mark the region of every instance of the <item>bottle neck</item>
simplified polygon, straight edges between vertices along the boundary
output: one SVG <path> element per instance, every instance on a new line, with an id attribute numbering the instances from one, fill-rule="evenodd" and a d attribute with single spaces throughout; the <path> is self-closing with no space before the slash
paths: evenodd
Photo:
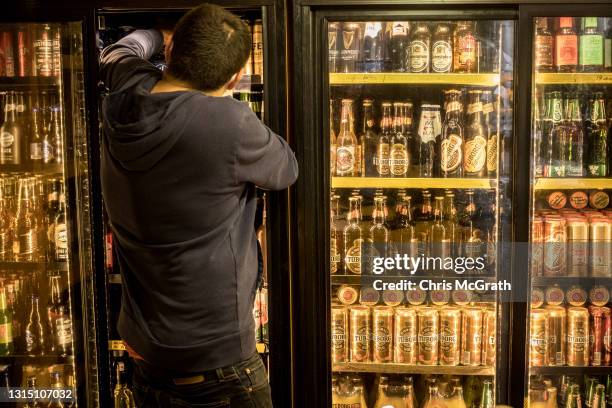
<path id="1" fill-rule="evenodd" d="M 375 204 L 375 208 L 373 214 L 373 220 L 374 224 L 380 225 L 384 224 L 385 220 L 384 202 L 381 200 L 382 201 L 377 201 Z"/>
<path id="2" fill-rule="evenodd" d="M 348 219 L 349 223 L 353 224 L 357 224 L 361 218 L 360 214 L 359 203 L 355 200 L 356 201 L 351 201 L 350 206 L 349 214 L 348 215 Z"/>
<path id="3" fill-rule="evenodd" d="M 372 107 L 371 105 L 364 105 L 364 113 L 362 130 L 364 134 L 368 132 L 368 131 L 372 131 L 374 126 L 374 119 Z"/>
<path id="4" fill-rule="evenodd" d="M 394 122 L 393 120 L 395 134 L 396 133 L 402 133 L 403 135 L 404 126 L 403 111 L 403 107 L 401 106 L 395 106 L 394 109 Z"/>
<path id="5" fill-rule="evenodd" d="M 383 134 L 387 134 L 391 132 L 392 120 L 391 112 L 391 108 L 389 107 L 383 107 L 383 116 L 381 124 L 381 130 Z"/>
<path id="6" fill-rule="evenodd" d="M 440 222 L 444 221 L 443 208 L 443 197 L 437 197 L 436 200 L 434 210 L 434 219 L 436 222 Z"/>

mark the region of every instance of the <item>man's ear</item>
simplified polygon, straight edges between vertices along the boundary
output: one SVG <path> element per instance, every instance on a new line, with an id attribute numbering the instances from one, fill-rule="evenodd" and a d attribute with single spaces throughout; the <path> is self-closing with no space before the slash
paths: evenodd
<path id="1" fill-rule="evenodd" d="M 238 84 L 240 81 L 242 77 L 244 72 L 244 68 L 243 68 L 233 76 L 227 84 L 226 87 L 227 90 L 231 90 L 235 88 Z"/>

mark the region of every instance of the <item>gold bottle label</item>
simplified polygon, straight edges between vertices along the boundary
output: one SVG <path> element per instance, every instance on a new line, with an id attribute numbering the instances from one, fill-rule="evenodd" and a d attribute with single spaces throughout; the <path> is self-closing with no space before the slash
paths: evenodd
<path id="1" fill-rule="evenodd" d="M 397 143 L 392 145 L 390 152 L 390 171 L 392 175 L 397 176 L 402 176 L 406 175 L 408 169 L 409 163 L 408 153 L 406 147 L 402 144 Z"/>
<path id="2" fill-rule="evenodd" d="M 464 168 L 466 172 L 473 173 L 477 173 L 481 171 L 484 167 L 486 163 L 486 149 L 487 143 L 484 137 L 479 135 L 474 138 L 466 142 L 465 147 L 465 153 Z"/>
<path id="3" fill-rule="evenodd" d="M 357 274 L 361 274 L 361 240 L 355 240 L 352 246 L 346 251 L 345 260 L 346 265 L 350 272 Z"/>
<path id="4" fill-rule="evenodd" d="M 385 143 L 378 144 L 377 157 L 377 171 L 380 176 L 388 176 L 390 172 L 389 162 L 390 152 L 390 148 L 389 144 Z"/>
<path id="5" fill-rule="evenodd" d="M 487 168 L 488 172 L 493 172 L 497 171 L 498 134 L 496 134 L 492 134 L 487 142 Z"/>
<path id="6" fill-rule="evenodd" d="M 441 144 L 441 168 L 443 172 L 451 172 L 457 169 L 461 165 L 462 161 L 462 139 L 456 134 L 451 134 L 449 137 L 444 139 Z"/>

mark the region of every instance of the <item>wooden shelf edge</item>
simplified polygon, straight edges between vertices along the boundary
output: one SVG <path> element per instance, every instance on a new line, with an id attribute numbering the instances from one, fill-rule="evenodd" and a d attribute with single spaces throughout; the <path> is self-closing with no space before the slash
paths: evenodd
<path id="1" fill-rule="evenodd" d="M 350 85 L 373 84 L 412 84 L 417 85 L 440 84 L 472 85 L 476 86 L 494 86 L 500 83 L 500 75 L 496 73 L 479 73 L 471 74 L 449 73 L 346 73 L 330 73 L 329 80 L 330 85 Z"/>
<path id="2" fill-rule="evenodd" d="M 466 189 L 484 189 L 495 188 L 497 184 L 497 179 L 443 178 L 389 178 L 367 177 L 332 177 L 331 184 L 332 188 L 433 188 Z"/>
<path id="3" fill-rule="evenodd" d="M 495 376 L 495 370 L 493 367 L 477 366 L 445 366 L 437 365 L 433 366 L 419 365 L 411 365 L 391 363 L 352 363 L 335 364 L 331 367 L 333 372 L 361 372 L 384 373 L 426 374 L 439 374 L 462 375 Z"/>
<path id="4" fill-rule="evenodd" d="M 612 178 L 535 178 L 534 189 L 537 190 L 565 190 L 572 189 L 570 190 L 579 189 L 612 189 Z"/>
<path id="5" fill-rule="evenodd" d="M 604 72 L 602 73 L 537 73 L 535 77 L 536 84 L 541 85 L 552 85 L 556 84 L 561 85 L 570 85 L 593 84 L 605 84 L 612 85 L 612 73 Z"/>

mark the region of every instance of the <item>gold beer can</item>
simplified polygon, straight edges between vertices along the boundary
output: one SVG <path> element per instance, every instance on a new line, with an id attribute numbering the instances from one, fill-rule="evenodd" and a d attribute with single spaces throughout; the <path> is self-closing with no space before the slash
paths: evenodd
<path id="1" fill-rule="evenodd" d="M 543 238 L 544 230 L 543 232 L 544 224 L 542 218 L 538 217 L 534 217 L 532 221 L 531 242 L 531 272 L 532 276 L 543 276 Z"/>
<path id="2" fill-rule="evenodd" d="M 566 334 L 567 318 L 566 309 L 561 306 L 549 306 L 545 309 L 549 312 L 548 321 L 548 365 L 553 366 L 561 366 L 565 365 L 566 345 Z"/>
<path id="3" fill-rule="evenodd" d="M 530 330 L 529 337 L 530 344 L 529 351 L 529 360 L 531 366 L 544 366 L 548 364 L 548 346 L 547 348 L 549 337 L 549 322 L 548 318 L 549 314 L 548 310 L 544 309 L 536 309 L 531 310 L 530 319 Z"/>
<path id="4" fill-rule="evenodd" d="M 479 366 L 482 362 L 482 347 L 483 325 L 483 312 L 482 308 L 473 307 L 463 308 L 462 319 L 461 354 L 461 361 L 462 365 Z"/>
<path id="5" fill-rule="evenodd" d="M 482 356 L 482 363 L 486 366 L 494 366 L 496 358 L 496 334 L 497 330 L 496 325 L 496 313 L 495 309 L 485 309 L 483 317 L 483 323 Z"/>
<path id="6" fill-rule="evenodd" d="M 331 315 L 331 345 L 332 363 L 334 364 L 348 362 L 348 343 L 347 339 L 348 325 L 348 309 L 345 307 L 337 305 L 338 306 L 332 306 Z"/>
<path id="7" fill-rule="evenodd" d="M 371 358 L 371 343 L 370 345 L 371 335 L 370 308 L 366 306 L 359 305 L 350 307 L 350 362 L 369 362 Z"/>
<path id="8" fill-rule="evenodd" d="M 592 219 L 590 226 L 590 231 L 589 235 L 591 248 L 589 260 L 591 273 L 591 276 L 596 277 L 612 277 L 612 222 L 606 219 L 602 218 L 600 219 Z"/>
<path id="9" fill-rule="evenodd" d="M 393 359 L 393 349 L 392 345 L 394 312 L 393 308 L 389 306 L 378 306 L 373 308 L 372 317 L 373 357 L 373 361 L 377 363 L 382 363 L 391 362 Z"/>
<path id="10" fill-rule="evenodd" d="M 589 313 L 587 308 L 581 307 L 572 307 L 568 309 L 567 316 L 567 365 L 572 366 L 588 366 L 589 362 Z"/>
<path id="11" fill-rule="evenodd" d="M 439 336 L 439 361 L 440 365 L 453 366 L 460 364 L 460 349 L 461 319 L 461 310 L 457 308 L 449 307 L 440 309 L 439 314 L 439 323 L 440 327 Z"/>
<path id="12" fill-rule="evenodd" d="M 568 244 L 567 253 L 567 276 L 572 276 L 577 277 L 584 276 L 588 276 L 588 258 L 589 224 L 587 220 L 583 218 L 571 218 L 567 220 L 567 240 Z"/>
<path id="13" fill-rule="evenodd" d="M 546 217 L 544 225 L 544 237 L 543 272 L 544 276 L 548 276 L 552 277 L 559 276 L 564 276 L 566 272 L 566 221 L 559 217 Z"/>
<path id="14" fill-rule="evenodd" d="M 417 314 L 415 308 L 399 307 L 395 309 L 394 332 L 394 362 L 415 365 L 417 362 Z"/>
<path id="15" fill-rule="evenodd" d="M 418 364 L 425 365 L 438 365 L 439 329 L 439 318 L 438 309 L 431 307 L 422 307 L 417 310 L 418 322 Z"/>

